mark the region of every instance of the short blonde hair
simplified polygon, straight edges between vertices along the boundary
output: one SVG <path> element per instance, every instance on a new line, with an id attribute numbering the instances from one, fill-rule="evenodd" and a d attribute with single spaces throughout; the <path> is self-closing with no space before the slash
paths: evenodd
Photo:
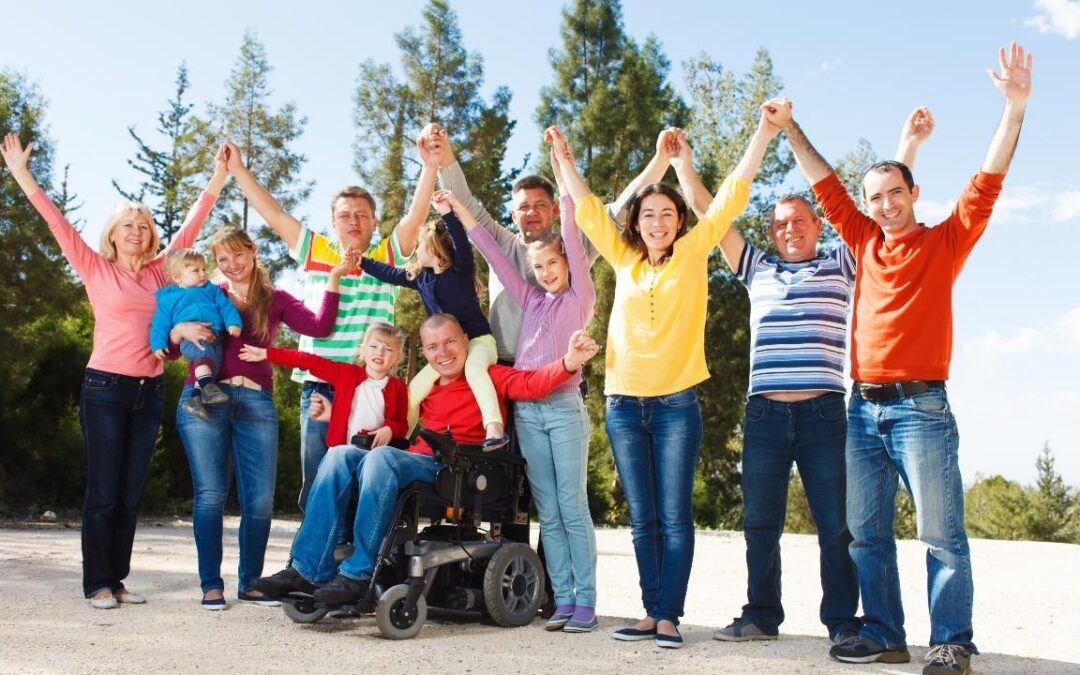
<path id="1" fill-rule="evenodd" d="M 144 203 L 133 201 L 127 201 L 118 203 L 109 217 L 100 239 L 99 252 L 105 259 L 111 262 L 115 262 L 117 258 L 117 250 L 115 245 L 111 240 L 113 232 L 129 212 L 134 212 L 146 222 L 149 226 L 151 236 L 149 244 L 141 260 L 145 264 L 155 256 L 160 243 L 160 237 L 149 208 Z"/>
<path id="2" fill-rule="evenodd" d="M 169 252 L 165 259 L 165 270 L 168 277 L 174 279 L 178 277 L 183 273 L 186 266 L 194 264 L 199 264 L 206 265 L 206 261 L 204 256 L 196 250 L 191 248 L 179 248 Z"/>
<path id="3" fill-rule="evenodd" d="M 399 351 L 399 358 L 404 355 L 405 332 L 401 327 L 384 322 L 377 322 L 370 325 L 365 332 L 361 342 L 362 345 L 366 345 L 369 339 L 380 339 L 384 341 L 394 343 Z M 356 362 L 360 366 L 365 365 L 365 360 L 362 348 Z"/>

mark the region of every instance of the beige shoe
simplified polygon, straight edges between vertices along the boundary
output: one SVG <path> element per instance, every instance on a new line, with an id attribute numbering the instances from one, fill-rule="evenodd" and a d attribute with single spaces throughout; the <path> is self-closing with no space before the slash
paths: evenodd
<path id="1" fill-rule="evenodd" d="M 117 607 L 118 603 L 116 597 L 108 590 L 99 591 L 99 592 L 90 598 L 90 603 L 93 608 L 98 609 L 112 609 Z"/>
<path id="2" fill-rule="evenodd" d="M 144 604 L 147 602 L 146 597 L 138 593 L 132 592 L 126 589 L 121 589 L 113 594 L 118 603 L 135 604 Z"/>

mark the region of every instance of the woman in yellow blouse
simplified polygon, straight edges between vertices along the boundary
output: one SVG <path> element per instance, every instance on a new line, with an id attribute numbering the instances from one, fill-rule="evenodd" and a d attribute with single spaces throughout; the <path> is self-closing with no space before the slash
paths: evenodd
<path id="1" fill-rule="evenodd" d="M 660 647 L 680 647 L 683 641 L 676 627 L 683 608 L 694 549 L 692 490 L 702 431 L 701 413 L 694 386 L 710 377 L 705 363 L 704 334 L 708 295 L 707 258 L 748 203 L 750 184 L 772 136 L 759 128 L 734 172 L 724 181 L 707 212 L 693 228 L 688 228 L 686 203 L 677 190 L 661 182 L 641 187 L 627 205 L 625 222 L 620 231 L 580 175 L 562 132 L 554 126 L 545 132 L 562 161 L 563 177 L 575 203 L 578 226 L 616 271 L 615 297 L 608 327 L 605 366 L 606 421 L 605 425 L 630 513 L 645 617 L 632 626 L 614 632 L 619 640 L 655 640 Z M 656 154 L 646 171 L 654 171 L 686 155 L 682 131 L 670 128 L 659 135 Z"/>

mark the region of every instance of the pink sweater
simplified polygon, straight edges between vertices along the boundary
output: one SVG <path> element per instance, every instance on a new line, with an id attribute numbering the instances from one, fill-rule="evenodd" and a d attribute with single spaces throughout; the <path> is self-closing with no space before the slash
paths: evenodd
<path id="1" fill-rule="evenodd" d="M 152 355 L 149 345 L 149 328 L 156 304 L 154 292 L 170 283 L 164 272 L 164 254 L 175 247 L 190 247 L 194 245 L 202 226 L 212 210 L 216 197 L 204 191 L 189 213 L 185 222 L 165 251 L 136 273 L 108 261 L 88 245 L 42 190 L 38 190 L 29 200 L 48 224 L 64 255 L 84 284 L 94 316 L 93 347 L 87 367 L 112 373 L 138 377 L 160 376 L 163 371 L 162 362 Z"/>

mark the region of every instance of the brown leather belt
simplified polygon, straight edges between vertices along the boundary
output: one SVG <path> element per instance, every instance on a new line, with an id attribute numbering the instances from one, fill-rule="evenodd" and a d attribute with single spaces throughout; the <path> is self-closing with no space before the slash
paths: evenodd
<path id="1" fill-rule="evenodd" d="M 914 380 L 883 383 L 854 382 L 854 389 L 863 399 L 874 401 L 883 401 L 903 397 L 911 396 L 924 393 L 932 389 L 945 387 L 945 381 L 933 381 Z"/>
<path id="2" fill-rule="evenodd" d="M 263 388 L 260 384 L 251 379 L 241 375 L 231 377 L 219 380 L 219 384 L 224 384 L 239 387 L 244 387 L 258 391 L 261 391 Z"/>

